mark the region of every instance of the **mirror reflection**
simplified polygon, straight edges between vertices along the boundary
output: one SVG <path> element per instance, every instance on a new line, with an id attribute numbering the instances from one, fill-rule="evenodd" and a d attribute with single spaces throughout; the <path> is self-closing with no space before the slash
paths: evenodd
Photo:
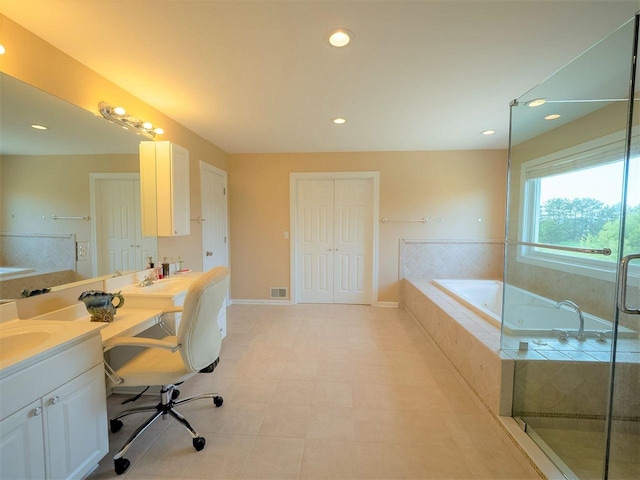
<path id="1" fill-rule="evenodd" d="M 103 275 L 146 268 L 148 256 L 156 260 L 157 246 L 156 237 L 143 237 L 140 232 L 139 158 L 138 147 L 141 137 L 100 117 L 4 74 L 0 75 L 0 299 L 20 298 L 22 290 L 33 291 Z"/>

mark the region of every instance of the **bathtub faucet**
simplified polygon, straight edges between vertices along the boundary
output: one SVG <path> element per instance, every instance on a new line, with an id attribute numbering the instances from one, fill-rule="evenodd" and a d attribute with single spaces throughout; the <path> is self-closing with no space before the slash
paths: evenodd
<path id="1" fill-rule="evenodd" d="M 577 338 L 579 341 L 583 341 L 587 338 L 584 333 L 584 318 L 583 314 L 581 310 L 576 303 L 565 299 L 555 304 L 555 307 L 559 309 L 562 305 L 567 306 L 575 310 L 578 315 L 579 319 L 579 329 L 577 334 Z"/>

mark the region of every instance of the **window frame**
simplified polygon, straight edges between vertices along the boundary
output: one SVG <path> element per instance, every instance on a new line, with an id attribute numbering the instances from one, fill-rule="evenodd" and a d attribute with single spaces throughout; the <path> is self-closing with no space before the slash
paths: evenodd
<path id="1" fill-rule="evenodd" d="M 540 217 L 540 180 L 545 177 L 578 170 L 576 167 L 586 168 L 624 160 L 624 147 L 625 135 L 623 131 L 612 134 L 558 151 L 551 154 L 524 162 L 521 166 L 520 175 L 520 211 L 518 229 L 518 237 L 521 242 L 537 243 Z M 619 263 L 616 258 L 614 262 L 595 257 L 579 257 L 568 255 L 562 251 L 552 252 L 542 252 L 535 247 L 524 245 L 518 245 L 516 258 L 518 262 L 565 272 L 578 274 L 602 280 L 615 282 Z M 630 285 L 640 285 L 640 266 L 630 264 L 629 269 Z M 549 170 L 549 175 L 544 175 L 545 164 Z M 594 245 L 593 248 L 603 248 L 607 245 Z M 594 160 L 604 155 L 604 161 Z M 607 155 L 612 159 L 607 161 Z"/>

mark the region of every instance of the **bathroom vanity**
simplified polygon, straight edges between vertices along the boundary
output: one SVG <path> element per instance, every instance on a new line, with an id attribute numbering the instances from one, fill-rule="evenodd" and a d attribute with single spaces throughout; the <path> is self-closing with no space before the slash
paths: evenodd
<path id="1" fill-rule="evenodd" d="M 147 336 L 161 320 L 170 329 L 178 328 L 181 314 L 162 314 L 162 310 L 183 305 L 189 285 L 203 273 L 197 272 L 175 275 L 144 287 L 138 286 L 148 271 L 103 280 L 104 291 L 123 292 L 125 304 L 110 323 L 92 322 L 84 304 L 76 301 L 77 293 L 69 294 L 68 306 L 27 319 L 19 319 L 16 303 L 0 304 L 0 390 L 2 397 L 0 404 L 0 478 L 33 479 L 80 479 L 87 475 L 108 452 L 106 393 L 103 343 L 116 336 L 133 336 L 144 332 Z M 222 337 L 226 331 L 226 307 L 223 306 L 217 318 Z"/>

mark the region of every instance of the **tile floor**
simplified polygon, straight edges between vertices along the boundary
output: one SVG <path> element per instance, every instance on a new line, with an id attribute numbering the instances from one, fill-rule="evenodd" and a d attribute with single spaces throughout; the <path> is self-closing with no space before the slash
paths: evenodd
<path id="1" fill-rule="evenodd" d="M 203 451 L 195 452 L 187 432 L 174 421 L 161 421 L 149 429 L 126 453 L 132 465 L 122 477 L 128 480 L 156 478 L 205 479 L 537 479 L 537 475 L 466 386 L 462 384 L 442 354 L 404 310 L 337 305 L 262 306 L 234 305 L 228 309 L 228 336 L 223 342 L 220 364 L 214 373 L 198 375 L 180 387 L 183 396 L 211 390 L 224 396 L 224 405 L 218 409 L 206 401 L 194 402 L 179 409 L 208 441 Z M 144 416 L 131 416 L 121 431 L 110 435 L 111 451 L 89 479 L 115 478 L 111 457 Z M 108 398 L 110 414 L 124 408 L 120 394 Z"/>

